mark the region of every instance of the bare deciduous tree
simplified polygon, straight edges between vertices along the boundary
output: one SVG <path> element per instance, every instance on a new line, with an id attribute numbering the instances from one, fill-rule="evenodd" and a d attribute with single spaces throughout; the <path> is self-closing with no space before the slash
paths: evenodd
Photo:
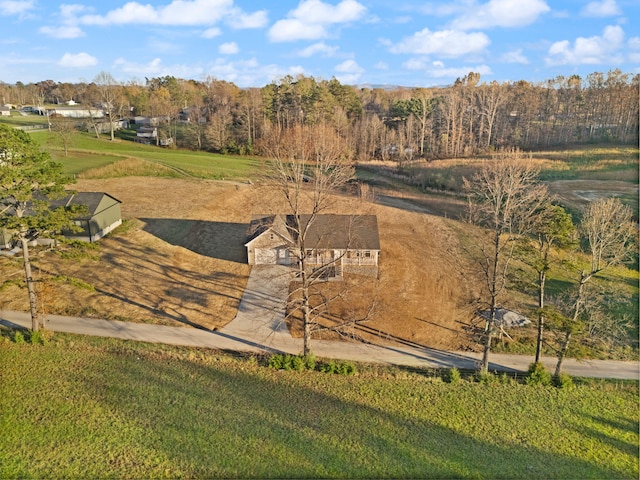
<path id="1" fill-rule="evenodd" d="M 68 148 L 73 138 L 77 132 L 75 120 L 57 116 L 55 116 L 50 118 L 51 126 L 51 130 L 62 145 L 64 152 L 64 156 L 68 157 Z"/>
<path id="2" fill-rule="evenodd" d="M 579 323 L 580 318 L 586 311 L 588 295 L 585 287 L 595 276 L 611 268 L 625 263 L 633 258 L 634 253 L 637 253 L 636 246 L 637 231 L 632 221 L 632 213 L 630 208 L 624 205 L 616 198 L 594 200 L 586 209 L 579 227 L 579 231 L 584 244 L 584 252 L 587 256 L 586 264 L 578 268 L 578 275 L 574 298 L 567 316 L 569 328 L 564 329 L 564 335 L 558 353 L 558 361 L 556 365 L 555 374 L 560 376 L 563 362 L 569 347 L 572 336 L 576 330 L 574 326 Z"/>
<path id="3" fill-rule="evenodd" d="M 537 183 L 538 170 L 520 154 L 516 152 L 502 158 L 497 158 L 483 166 L 481 170 L 470 180 L 464 179 L 464 185 L 469 201 L 469 221 L 486 229 L 486 234 L 477 246 L 476 259 L 484 284 L 484 303 L 488 311 L 485 322 L 483 356 L 481 369 L 484 373 L 488 370 L 489 356 L 493 336 L 496 329 L 496 310 L 499 305 L 499 299 L 507 287 L 508 273 L 516 244 L 515 240 L 521 235 L 530 231 L 536 214 L 548 198 L 547 188 Z"/>
<path id="4" fill-rule="evenodd" d="M 374 302 L 372 302 L 361 317 L 342 318 L 331 327 L 320 325 L 320 318 L 329 315 L 327 311 L 329 305 L 345 295 L 343 291 L 328 293 L 316 287 L 326 278 L 328 272 L 341 259 L 334 257 L 318 260 L 316 235 L 311 233 L 318 221 L 318 217 L 332 206 L 334 193 L 346 185 L 353 176 L 354 171 L 349 159 L 345 155 L 348 150 L 342 138 L 330 127 L 324 124 L 312 126 L 297 125 L 284 131 L 272 130 L 269 140 L 261 144 L 262 152 L 272 159 L 266 166 L 265 184 L 276 189 L 286 206 L 288 217 L 287 228 L 294 243 L 291 253 L 295 259 L 296 277 L 295 287 L 289 297 L 289 311 L 301 313 L 303 325 L 304 356 L 310 354 L 313 334 L 322 330 L 339 330 L 365 320 L 370 316 Z M 357 216 L 352 222 L 357 223 Z"/>
<path id="5" fill-rule="evenodd" d="M 120 115 L 122 108 L 122 93 L 120 84 L 114 79 L 112 75 L 106 72 L 100 72 L 96 77 L 94 81 L 98 88 L 100 95 L 102 107 L 108 117 L 110 126 L 110 138 L 113 142 L 114 138 L 114 126 L 116 119 Z"/>

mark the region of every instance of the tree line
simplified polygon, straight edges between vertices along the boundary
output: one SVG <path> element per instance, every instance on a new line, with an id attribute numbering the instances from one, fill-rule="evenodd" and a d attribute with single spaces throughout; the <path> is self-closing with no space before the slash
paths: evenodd
<path id="1" fill-rule="evenodd" d="M 90 83 L 57 83 L 51 80 L 28 84 L 18 82 L 14 85 L 0 83 L 0 95 L 4 104 L 23 105 L 41 105 L 72 100 L 83 105 L 103 105 L 111 119 L 139 116 L 163 117 L 167 120 L 162 134 L 174 139 L 178 147 L 222 153 L 262 154 L 259 141 L 269 136 L 273 128 L 284 130 L 298 126 L 331 125 L 349 146 L 351 157 L 360 160 L 378 159 L 402 162 L 420 158 L 429 159 L 462 157 L 515 148 L 530 150 L 569 144 L 611 142 L 631 144 L 638 143 L 640 74 L 632 75 L 615 69 L 605 73 L 595 72 L 583 78 L 577 75 L 561 76 L 542 82 L 481 82 L 480 74 L 472 72 L 447 87 L 419 88 L 361 88 L 341 84 L 337 79 L 321 80 L 304 76 L 286 76 L 261 88 L 240 88 L 233 83 L 211 77 L 198 81 L 166 76 L 125 83 L 118 82 L 108 73 L 102 72 Z"/>

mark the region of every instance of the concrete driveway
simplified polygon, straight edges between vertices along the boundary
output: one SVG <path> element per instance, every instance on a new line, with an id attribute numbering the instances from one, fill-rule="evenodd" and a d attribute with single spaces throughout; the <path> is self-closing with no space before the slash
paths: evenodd
<path id="1" fill-rule="evenodd" d="M 285 320 L 286 305 L 292 273 L 291 267 L 276 265 L 254 265 L 252 269 L 245 291 L 241 299 L 236 317 L 227 325 L 218 331 L 218 333 L 235 337 L 250 339 L 256 343 L 279 350 L 295 351 L 302 347 L 301 339 L 293 339 L 287 327 Z"/>

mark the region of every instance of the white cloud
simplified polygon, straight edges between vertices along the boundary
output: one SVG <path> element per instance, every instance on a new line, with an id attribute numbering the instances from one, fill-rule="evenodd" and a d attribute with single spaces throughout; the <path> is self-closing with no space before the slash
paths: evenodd
<path id="1" fill-rule="evenodd" d="M 43 34 L 54 38 L 65 39 L 69 39 L 83 37 L 85 34 L 80 28 L 74 25 L 65 25 L 57 27 L 44 26 L 39 29 L 39 32 Z"/>
<path id="2" fill-rule="evenodd" d="M 86 15 L 81 18 L 82 23 L 96 25 L 148 24 L 171 25 L 199 25 L 217 22 L 229 11 L 233 4 L 232 0 L 174 0 L 169 4 L 164 6 L 156 7 L 150 4 L 142 4 L 135 2 L 128 2 L 124 6 L 110 11 L 104 15 Z"/>
<path id="3" fill-rule="evenodd" d="M 382 61 L 375 63 L 374 68 L 375 68 L 379 70 L 387 70 L 389 69 L 389 65 L 385 62 Z"/>
<path id="4" fill-rule="evenodd" d="M 173 0 L 167 5 L 157 7 L 150 4 L 143 4 L 133 1 L 127 3 L 123 6 L 110 11 L 103 15 L 84 15 L 78 18 L 79 22 L 86 25 L 98 25 L 103 26 L 112 25 L 143 24 L 177 26 L 207 25 L 216 23 L 224 19 L 237 28 L 255 28 L 266 24 L 266 13 L 262 11 L 247 14 L 233 6 L 233 0 Z"/>
<path id="5" fill-rule="evenodd" d="M 43 26 L 38 31 L 43 34 L 54 38 L 63 39 L 68 39 L 77 38 L 85 36 L 85 32 L 78 26 L 78 16 L 83 12 L 88 10 L 88 8 L 82 5 L 74 4 L 64 4 L 59 7 L 60 12 L 59 16 L 61 19 L 61 26 Z"/>
<path id="6" fill-rule="evenodd" d="M 223 59 L 219 59 L 212 65 L 207 68 L 206 74 L 217 78 L 221 78 L 234 83 L 240 87 L 262 86 L 285 76 L 290 75 L 294 77 L 299 74 L 306 74 L 305 70 L 302 66 L 294 65 L 284 68 L 274 64 L 265 65 L 261 65 L 254 57 L 248 60 L 230 61 Z"/>
<path id="7" fill-rule="evenodd" d="M 620 15 L 622 13 L 615 0 L 604 0 L 600 1 L 593 1 L 586 5 L 581 12 L 582 15 L 590 17 L 604 17 Z"/>
<path id="8" fill-rule="evenodd" d="M 335 6 L 330 4 L 325 3 L 320 0 L 303 0 L 295 10 L 289 14 L 292 18 L 296 18 L 307 23 L 322 23 L 326 24 L 337 23 L 342 23 L 359 20 L 366 11 L 366 7 L 354 0 L 344 0 Z"/>
<path id="9" fill-rule="evenodd" d="M 182 65 L 163 65 L 161 58 L 154 58 L 150 63 L 142 64 L 128 61 L 123 58 L 117 58 L 113 65 L 114 69 L 133 77 L 147 77 L 174 76 L 177 78 L 196 78 L 202 76 L 203 70 L 200 66 Z"/>
<path id="10" fill-rule="evenodd" d="M 359 74 L 364 72 L 364 69 L 358 65 L 358 63 L 354 60 L 350 59 L 342 62 L 334 67 L 335 71 L 343 73 Z"/>
<path id="11" fill-rule="evenodd" d="M 463 55 L 482 52 L 490 43 L 489 38 L 483 32 L 468 33 L 451 30 L 447 30 L 432 32 L 427 28 L 408 37 L 404 38 L 401 42 L 391 46 L 389 50 L 393 53 L 405 53 L 427 55 L 434 54 L 447 57 L 455 57 Z"/>
<path id="12" fill-rule="evenodd" d="M 216 27 L 215 27 L 207 29 L 201 35 L 203 38 L 210 39 L 218 36 L 222 34 L 222 31 L 218 28 Z"/>
<path id="13" fill-rule="evenodd" d="M 296 19 L 279 20 L 269 31 L 268 36 L 272 42 L 283 42 L 297 40 L 315 40 L 328 36 L 325 27 L 319 24 L 311 25 Z"/>
<path id="14" fill-rule="evenodd" d="M 640 64 L 640 37 L 633 37 L 629 39 L 628 44 L 631 51 L 628 56 L 629 61 L 633 63 Z M 636 71 L 640 71 L 639 67 Z"/>
<path id="15" fill-rule="evenodd" d="M 506 53 L 501 56 L 500 60 L 506 63 L 529 64 L 529 60 L 522 54 L 522 49 L 518 49 Z"/>
<path id="16" fill-rule="evenodd" d="M 549 49 L 548 54 L 545 60 L 548 65 L 572 65 L 595 64 L 611 64 L 620 63 L 622 59 L 617 52 L 623 45 L 624 37 L 624 33 L 621 27 L 617 26 L 607 26 L 604 30 L 602 36 L 584 37 L 578 37 L 572 46 L 570 41 L 566 40 L 553 43 Z"/>
<path id="17" fill-rule="evenodd" d="M 550 11 L 550 8 L 544 0 L 489 0 L 487 3 L 478 5 L 474 2 L 467 6 L 462 14 L 452 22 L 452 28 L 461 30 L 478 29 L 496 27 L 504 27 L 508 28 L 526 26 L 536 21 L 539 16 Z"/>
<path id="18" fill-rule="evenodd" d="M 2 0 L 0 3 L 0 14 L 6 16 L 15 15 L 19 15 L 21 16 L 25 14 L 30 10 L 35 9 L 35 0 Z"/>
<path id="19" fill-rule="evenodd" d="M 218 51 L 219 49 L 219 53 L 224 54 L 235 54 L 239 52 L 239 48 L 237 44 L 234 42 L 228 42 L 220 45 Z"/>
<path id="20" fill-rule="evenodd" d="M 234 28 L 239 29 L 248 29 L 261 28 L 267 25 L 268 19 L 267 12 L 264 10 L 249 14 L 239 13 L 231 18 L 228 23 Z"/>
<path id="21" fill-rule="evenodd" d="M 328 27 L 332 25 L 347 23 L 359 20 L 364 16 L 367 10 L 363 5 L 354 0 L 343 0 L 335 6 L 318 0 L 302 0 L 296 9 L 289 12 L 286 19 L 279 20 L 271 27 L 268 33 L 269 39 L 274 42 L 282 42 L 300 40 L 310 40 L 328 37 Z"/>
<path id="22" fill-rule="evenodd" d="M 362 75 L 365 71 L 356 61 L 352 59 L 348 59 L 335 66 L 334 69 L 337 73 L 335 77 L 340 83 L 345 84 L 353 84 L 358 83 Z"/>
<path id="23" fill-rule="evenodd" d="M 74 54 L 66 53 L 58 62 L 59 66 L 74 68 L 80 68 L 97 65 L 98 62 L 96 58 L 86 53 L 82 52 L 83 53 Z"/>
<path id="24" fill-rule="evenodd" d="M 444 78 L 452 78 L 450 79 L 460 78 L 465 76 L 472 72 L 480 73 L 482 75 L 489 75 L 493 73 L 490 67 L 484 64 L 472 66 L 450 67 L 446 67 L 442 61 L 436 61 L 430 62 L 426 59 L 413 59 L 403 63 L 403 67 L 415 71 L 423 71 L 426 76 L 439 79 Z"/>
<path id="25" fill-rule="evenodd" d="M 311 45 L 297 52 L 297 55 L 301 57 L 311 57 L 315 55 L 320 55 L 326 57 L 333 57 L 338 52 L 339 48 L 330 46 L 323 42 L 319 42 Z"/>

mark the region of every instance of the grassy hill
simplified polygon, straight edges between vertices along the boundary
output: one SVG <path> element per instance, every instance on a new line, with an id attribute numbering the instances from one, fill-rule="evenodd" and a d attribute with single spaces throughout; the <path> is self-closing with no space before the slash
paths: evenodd
<path id="1" fill-rule="evenodd" d="M 105 137 L 97 138 L 89 133 L 77 133 L 73 136 L 68 149 L 68 156 L 65 156 L 59 140 L 55 135 L 45 131 L 31 132 L 32 137 L 47 149 L 55 160 L 62 163 L 67 173 L 78 176 L 92 169 L 103 168 L 101 172 L 92 175 L 106 177 L 134 175 L 188 177 L 211 179 L 245 180 L 251 177 L 260 163 L 256 158 L 213 154 L 205 152 L 162 148 L 156 146 L 139 144 L 132 141 L 117 139 L 112 142 Z M 141 168 L 146 163 L 150 163 L 155 169 L 147 165 Z M 127 164 L 118 166 L 121 162 Z"/>
<path id="2" fill-rule="evenodd" d="M 0 477 L 7 478 L 429 478 L 591 479 L 638 478 L 638 383 L 610 382 L 579 383 L 568 389 L 524 385 L 505 378 L 482 383 L 466 379 L 456 384 L 445 383 L 433 372 L 414 372 L 362 365 L 354 376 L 277 371 L 264 366 L 260 358 L 239 358 L 218 352 L 58 334 L 46 345 L 17 344 L 0 337 L 0 377 L 3 393 L 0 397 Z"/>

